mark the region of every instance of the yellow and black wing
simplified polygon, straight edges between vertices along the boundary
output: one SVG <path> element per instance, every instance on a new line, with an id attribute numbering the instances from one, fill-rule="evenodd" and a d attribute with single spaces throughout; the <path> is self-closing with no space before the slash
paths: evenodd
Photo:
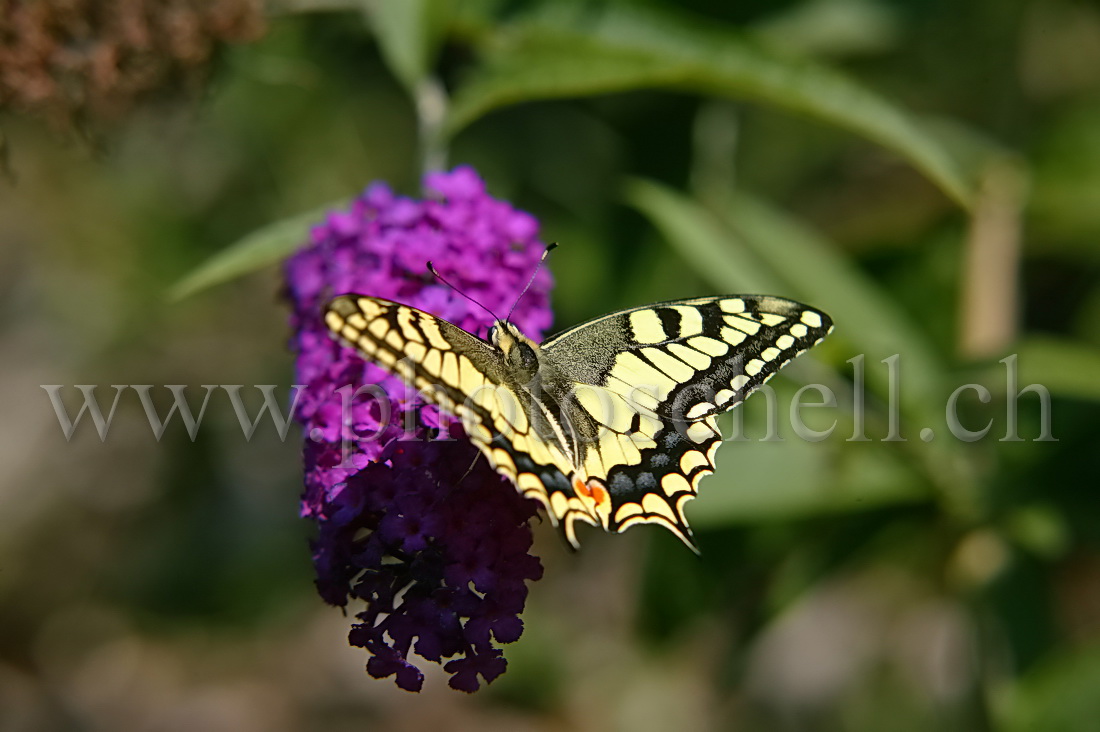
<path id="1" fill-rule="evenodd" d="M 582 503 L 574 496 L 568 477 L 573 471 L 573 458 L 553 410 L 545 407 L 529 393 L 509 382 L 500 350 L 463 329 L 424 311 L 380 298 L 351 294 L 337 297 L 327 304 L 324 321 L 333 335 L 365 357 L 398 376 L 418 390 L 423 398 L 462 420 L 467 435 L 488 459 L 495 470 L 511 479 L 524 496 L 538 500 L 546 508 L 554 523 L 571 511 L 586 511 Z"/>
<path id="2" fill-rule="evenodd" d="M 667 302 L 613 313 L 570 329 L 542 344 L 544 357 L 571 380 L 574 391 L 565 417 L 574 424 L 597 424 L 578 450 L 578 463 L 584 467 L 587 482 L 604 486 L 611 504 L 598 514 L 606 529 L 619 532 L 640 522 L 664 525 L 691 547 L 691 535 L 684 513 L 685 504 L 696 496 L 700 479 L 714 470 L 714 456 L 721 439 L 714 417 L 736 406 L 792 359 L 823 339 L 833 327 L 830 318 L 819 310 L 786 299 L 763 296 L 728 296 Z"/>

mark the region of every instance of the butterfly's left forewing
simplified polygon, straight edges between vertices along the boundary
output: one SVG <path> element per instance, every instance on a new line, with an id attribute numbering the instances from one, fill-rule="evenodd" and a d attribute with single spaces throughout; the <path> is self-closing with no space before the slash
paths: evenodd
<path id="1" fill-rule="evenodd" d="M 596 522 L 582 502 L 574 498 L 568 477 L 573 471 L 573 464 L 548 421 L 556 420 L 531 394 L 508 383 L 500 352 L 482 340 L 455 325 L 423 311 L 383 299 L 360 295 L 342 295 L 332 300 L 326 308 L 325 321 L 330 331 L 341 341 L 417 389 L 423 398 L 460 419 L 472 443 L 487 457 L 495 470 L 511 479 L 523 496 L 538 500 L 547 509 L 555 523 L 566 516 L 578 516 L 590 523 Z"/>
<path id="2" fill-rule="evenodd" d="M 489 345 L 457 326 L 420 310 L 379 298 L 357 295 L 344 295 L 331 300 L 326 309 L 324 321 L 333 335 L 368 359 L 420 390 L 426 399 L 457 415 L 458 408 L 472 395 L 502 383 L 503 373 L 498 355 Z M 489 415 L 474 404 L 474 415 L 485 420 Z"/>

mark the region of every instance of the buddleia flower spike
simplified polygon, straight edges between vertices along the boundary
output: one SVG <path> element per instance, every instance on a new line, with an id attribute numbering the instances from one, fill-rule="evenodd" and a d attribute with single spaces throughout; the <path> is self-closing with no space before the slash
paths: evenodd
<path id="1" fill-rule="evenodd" d="M 301 514 L 317 523 L 313 557 L 320 596 L 333 605 L 363 604 L 348 640 L 369 651 L 368 672 L 378 678 L 393 676 L 401 689 L 420 690 L 424 679 L 414 657 L 444 665 L 453 688 L 471 692 L 503 673 L 506 663 L 499 645 L 519 638 L 528 582 L 541 578 L 542 565 L 530 552 L 532 537 L 529 522 L 538 508 L 480 459 L 458 424 L 442 425 L 436 407 L 424 406 L 400 380 L 329 337 L 322 309 L 334 294 L 359 292 L 407 303 L 473 332 L 485 332 L 492 320 L 449 288 L 425 276 L 424 263 L 431 259 L 449 280 L 496 311 L 507 310 L 544 252 L 535 218 L 487 195 L 483 182 L 471 168 L 460 167 L 448 173 L 429 174 L 423 183 L 429 194 L 423 201 L 397 195 L 381 182 L 371 186 L 345 211 L 334 212 L 311 232 L 310 240 L 285 266 L 298 381 L 304 388 L 295 414 L 304 434 L 305 489 Z M 552 321 L 548 301 L 551 278 L 543 269 L 513 316 L 530 333 L 541 333 Z M 344 397 L 373 383 L 385 393 L 388 410 L 368 395 L 352 401 L 345 423 Z M 450 440 L 438 441 L 440 428 Z"/>

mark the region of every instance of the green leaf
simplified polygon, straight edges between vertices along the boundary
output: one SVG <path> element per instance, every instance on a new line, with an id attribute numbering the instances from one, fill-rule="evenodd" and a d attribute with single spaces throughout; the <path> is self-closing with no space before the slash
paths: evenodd
<path id="1" fill-rule="evenodd" d="M 904 374 L 900 386 L 902 402 L 911 405 L 922 404 L 939 393 L 946 381 L 944 368 L 927 337 L 918 329 L 910 316 L 897 306 L 894 300 L 856 267 L 835 246 L 785 212 L 742 191 L 730 196 L 720 215 L 751 251 L 779 273 L 798 295 L 829 313 L 837 324 L 838 335 L 853 345 L 857 352 L 866 354 L 870 362 L 899 353 Z"/>
<path id="2" fill-rule="evenodd" d="M 1088 262 L 1096 262 L 1100 250 L 1094 245 L 1100 233 L 1100 187 L 1095 182 L 1100 179 L 1100 98 L 1089 103 L 1068 105 L 1054 116 L 1034 145 L 1034 189 L 1030 209 L 1036 235 L 1027 236 L 1026 246 L 1033 251 L 1060 251 Z"/>
<path id="3" fill-rule="evenodd" d="M 837 331 L 821 349 L 824 354 L 832 344 L 847 344 L 851 355 L 863 354 L 866 382 L 890 408 L 889 371 L 880 360 L 900 353 L 897 404 L 901 418 L 901 433 L 909 447 L 907 453 L 936 489 L 945 511 L 971 518 L 979 509 L 971 465 L 950 440 L 936 440 L 927 444 L 916 440 L 921 428 L 941 425 L 948 381 L 944 365 L 930 343 L 908 314 L 829 243 L 785 213 L 743 193 L 723 196 L 719 214 L 695 200 L 653 182 L 636 180 L 627 184 L 627 199 L 654 222 L 704 279 L 723 292 L 746 291 L 797 297 L 831 314 Z M 885 436 L 885 425 L 869 425 L 867 436 Z M 906 485 L 902 495 L 912 495 L 912 486 Z"/>
<path id="4" fill-rule="evenodd" d="M 978 171 L 961 163 L 958 156 L 919 120 L 843 74 L 808 60 L 785 56 L 731 30 L 720 30 L 634 7 L 612 6 L 590 10 L 571 3 L 557 5 L 488 36 L 485 63 L 454 96 L 447 127 L 452 134 L 481 116 L 499 107 L 531 100 L 603 94 L 643 88 L 665 88 L 769 104 L 851 130 L 899 154 L 932 179 L 961 206 L 971 205 Z"/>
<path id="5" fill-rule="evenodd" d="M 897 400 L 901 418 L 901 435 L 907 440 L 916 440 L 922 428 L 937 429 L 946 421 L 943 409 L 950 383 L 944 362 L 911 315 L 898 306 L 894 299 L 861 271 L 831 243 L 787 213 L 743 192 L 730 193 L 719 213 L 746 246 L 782 276 L 793 292 L 831 315 L 837 328 L 833 338 L 849 344 L 854 352 L 865 356 L 864 367 L 868 386 L 877 390 L 882 399 L 891 402 L 889 369 L 881 360 L 898 354 Z M 957 441 L 938 438 L 907 451 L 935 487 L 943 510 L 969 521 L 981 513 L 982 494 L 978 491 L 975 475 L 976 466 Z"/>
<path id="6" fill-rule="evenodd" d="M 368 4 L 369 13 L 373 23 L 382 54 L 390 68 L 412 94 L 429 74 L 436 57 L 446 23 L 449 4 L 446 0 L 377 0 Z"/>
<path id="7" fill-rule="evenodd" d="M 1008 732 L 1075 732 L 1097 728 L 1097 690 L 1100 686 L 1100 647 L 1094 642 L 1092 646 L 1062 651 L 1026 675 L 1018 685 L 1002 694 L 998 706 L 999 728 Z"/>
<path id="8" fill-rule="evenodd" d="M 743 193 L 728 196 L 719 215 L 697 201 L 655 182 L 636 179 L 626 185 L 627 200 L 648 216 L 700 275 L 722 292 L 746 292 L 796 295 L 831 314 L 837 326 L 838 335 L 868 356 L 868 370 L 876 360 L 901 353 L 905 378 L 901 380 L 902 401 L 918 405 L 940 390 L 944 380 L 944 371 L 927 339 L 887 295 L 822 238 L 781 211 Z"/>
<path id="9" fill-rule="evenodd" d="M 307 240 L 311 226 L 321 221 L 328 211 L 346 206 L 347 201 L 339 201 L 296 216 L 272 223 L 252 232 L 212 257 L 181 279 L 169 289 L 168 298 L 178 301 L 217 284 L 223 283 L 273 264 L 285 258 Z"/>
<path id="10" fill-rule="evenodd" d="M 697 529 L 766 520 L 785 520 L 823 514 L 847 513 L 871 510 L 885 505 L 926 501 L 929 495 L 922 480 L 891 450 L 830 450 L 828 445 L 792 439 L 782 442 L 724 443 L 716 457 L 719 466 L 736 464 L 736 478 L 722 479 L 722 470 L 703 481 L 700 498 L 688 505 L 690 523 Z M 837 465 L 838 452 L 844 461 Z"/>
<path id="11" fill-rule="evenodd" d="M 895 49 L 902 35 L 902 21 L 900 9 L 870 0 L 809 0 L 795 4 L 768 17 L 761 23 L 754 25 L 753 30 L 757 35 L 801 52 L 828 55 L 882 53 Z"/>
<path id="12" fill-rule="evenodd" d="M 731 430 L 727 424 L 722 424 L 723 435 L 743 435 L 742 439 L 724 441 L 717 453 L 718 472 L 703 481 L 699 498 L 688 505 L 689 520 L 696 529 L 767 520 L 785 520 L 824 514 L 850 513 L 871 510 L 885 505 L 929 501 L 928 485 L 909 465 L 900 451 L 886 448 L 877 442 L 843 443 L 852 425 L 844 414 L 822 409 L 823 422 L 836 418 L 833 436 L 822 442 L 806 442 L 791 431 L 785 412 L 795 391 L 791 385 L 775 385 L 775 397 L 764 393 L 753 395 L 740 409 L 743 428 Z M 774 398 L 779 405 L 774 435 L 769 436 L 768 400 Z M 815 428 L 829 429 L 824 422 Z"/>
<path id="13" fill-rule="evenodd" d="M 782 291 L 781 281 L 735 237 L 717 216 L 698 202 L 657 183 L 641 179 L 634 179 L 627 182 L 623 192 L 627 201 L 650 219 L 663 236 L 697 272 L 720 292 L 765 293 Z"/>
<path id="14" fill-rule="evenodd" d="M 1065 517 L 1056 506 L 1043 503 L 1036 503 L 1015 508 L 1004 520 L 1003 533 L 1018 544 L 1039 557 L 1046 559 L 1055 559 L 1065 554 L 1071 545 L 1071 530 Z"/>
<path id="15" fill-rule="evenodd" d="M 1100 372 L 1100 349 L 1082 343 L 1048 337 L 1031 337 L 1021 342 L 1017 348 L 1020 388 L 1032 384 L 1044 385 L 1053 394 L 1077 399 L 1100 400 L 1100 381 L 1097 377 Z M 996 368 L 991 370 L 991 378 L 1004 379 L 1004 365 L 998 364 Z"/>

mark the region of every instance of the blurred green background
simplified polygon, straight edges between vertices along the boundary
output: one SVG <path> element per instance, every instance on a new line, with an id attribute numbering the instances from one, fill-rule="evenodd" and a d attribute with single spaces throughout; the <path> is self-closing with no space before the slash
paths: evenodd
<path id="1" fill-rule="evenodd" d="M 86 105 L 62 123 L 10 95 L 0 117 L 6 179 L 0 182 L 0 394 L 0 730 L 628 729 L 633 730 L 1100 730 L 1100 6 L 1071 0 L 785 0 L 781 2 L 373 2 L 284 0 L 267 6 L 256 42 L 214 47 L 198 83 L 175 74 L 110 114 Z M 700 560 L 655 526 L 612 537 L 584 531 L 582 552 L 570 554 L 548 524 L 535 527 L 546 578 L 532 586 L 523 639 L 506 648 L 509 672 L 474 697 L 450 691 L 436 668 L 418 697 L 366 676 L 364 653 L 345 644 L 350 619 L 319 601 L 312 587 L 307 523 L 298 519 L 299 434 L 281 440 L 269 420 L 247 441 L 224 394 L 214 396 L 195 441 L 176 419 L 158 442 L 133 391 L 122 394 L 106 441 L 84 420 L 67 442 L 42 385 L 60 384 L 71 416 L 81 405 L 75 384 L 95 384 L 106 411 L 116 384 L 187 384 L 196 410 L 205 384 L 292 384 L 277 263 L 319 215 L 379 178 L 414 196 L 425 166 L 473 164 L 491 190 L 541 219 L 544 239 L 563 244 L 551 259 L 557 327 L 647 301 L 722 292 L 769 292 L 810 302 L 834 316 L 835 335 L 774 382 L 781 440 L 767 440 L 768 401 L 758 395 L 743 410 L 743 440 L 727 442 L 690 513 L 703 552 Z M 797 439 L 786 414 L 791 395 L 805 382 L 828 385 L 838 404 L 806 415 L 810 427 L 837 429 L 820 443 Z M 1050 442 L 1036 393 L 1019 397 L 1018 440 L 1010 440 L 1005 357 L 1015 354 L 1020 388 L 1036 382 L 1049 391 Z M 990 434 L 967 443 L 945 431 L 947 397 L 965 383 L 989 387 L 987 405 L 971 389 L 958 398 L 961 423 Z M 853 415 L 857 368 L 866 374 L 865 406 Z M 897 353 L 901 376 L 893 399 L 885 359 Z M 0 28 L 0 52 L 19 44 L 20 28 Z M 155 387 L 153 399 L 164 415 L 171 395 Z M 903 440 L 885 440 L 896 417 Z"/>

